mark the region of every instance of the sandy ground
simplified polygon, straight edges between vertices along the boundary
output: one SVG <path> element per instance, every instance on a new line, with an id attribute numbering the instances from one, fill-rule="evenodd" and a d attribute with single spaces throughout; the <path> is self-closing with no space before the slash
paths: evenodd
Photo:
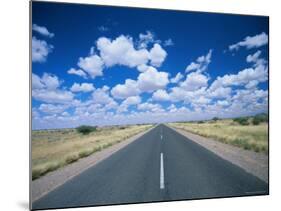
<path id="1" fill-rule="evenodd" d="M 269 178 L 268 177 L 269 168 L 268 165 L 268 156 L 262 153 L 258 153 L 240 148 L 230 145 L 226 144 L 207 138 L 191 133 L 181 129 L 170 127 L 179 133 L 185 136 L 191 140 L 213 152 L 224 159 L 229 161 L 234 164 L 242 168 L 249 173 L 256 176 L 264 181 L 268 183 Z"/>
<path id="2" fill-rule="evenodd" d="M 81 159 L 75 162 L 55 171 L 49 173 L 31 182 L 31 201 L 33 202 L 38 199 L 45 195 L 59 186 L 63 184 L 70 179 L 98 163 L 129 144 L 137 139 L 146 133 L 155 127 L 153 127 L 148 130 L 142 132 L 119 143 L 105 149 L 99 152 L 97 152 L 87 157 Z"/>

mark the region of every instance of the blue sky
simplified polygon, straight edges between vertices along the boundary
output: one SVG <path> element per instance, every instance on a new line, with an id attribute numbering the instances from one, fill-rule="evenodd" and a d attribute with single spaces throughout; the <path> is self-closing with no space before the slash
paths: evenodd
<path id="1" fill-rule="evenodd" d="M 152 10 L 136 8 L 108 7 L 89 5 L 32 2 L 32 129 L 75 127 L 82 124 L 101 125 L 124 124 L 197 120 L 218 117 L 223 118 L 250 115 L 267 111 L 268 107 L 268 17 L 246 16 L 161 10 Z"/>

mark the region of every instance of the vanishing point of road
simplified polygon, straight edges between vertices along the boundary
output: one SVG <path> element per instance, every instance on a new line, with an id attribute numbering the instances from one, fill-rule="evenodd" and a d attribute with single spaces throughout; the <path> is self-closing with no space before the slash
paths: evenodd
<path id="1" fill-rule="evenodd" d="M 86 170 L 33 203 L 32 209 L 58 208 L 67 207 L 88 206 L 149 202 L 191 199 L 234 196 L 261 195 L 268 194 L 268 184 L 237 166 L 221 158 L 212 152 L 199 145 L 166 126 L 161 124 L 151 130 L 136 140 L 96 165 Z"/>

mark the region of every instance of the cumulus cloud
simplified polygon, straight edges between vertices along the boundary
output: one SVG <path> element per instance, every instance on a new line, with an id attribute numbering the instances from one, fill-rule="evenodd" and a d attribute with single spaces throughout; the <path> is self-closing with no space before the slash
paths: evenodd
<path id="1" fill-rule="evenodd" d="M 39 63 L 45 62 L 49 53 L 53 51 L 52 50 L 54 47 L 46 42 L 47 41 L 37 39 L 36 37 L 32 37 L 32 62 L 41 62 Z"/>
<path id="2" fill-rule="evenodd" d="M 39 106 L 39 110 L 45 113 L 52 114 L 62 113 L 69 107 L 64 105 L 60 105 L 48 104 L 43 103 Z"/>
<path id="3" fill-rule="evenodd" d="M 146 64 L 149 58 L 149 53 L 146 49 L 142 49 L 136 50 L 134 47 L 133 39 L 131 37 L 127 37 L 123 35 L 121 35 L 114 40 L 104 37 L 99 38 L 97 41 L 97 47 L 100 52 L 100 55 L 104 62 L 107 67 L 110 67 L 114 65 L 124 65 L 130 67 L 135 67 L 142 64 Z"/>
<path id="4" fill-rule="evenodd" d="M 74 83 L 70 89 L 73 92 L 90 92 L 94 90 L 94 88 L 93 84 L 89 83 L 84 83 L 78 84 L 80 83 Z"/>
<path id="5" fill-rule="evenodd" d="M 156 112 L 158 111 L 162 111 L 162 106 L 159 104 L 154 104 L 146 102 L 141 104 L 140 104 L 136 107 L 140 110 L 148 110 Z"/>
<path id="6" fill-rule="evenodd" d="M 60 86 L 62 82 L 59 80 L 57 76 L 48 73 L 44 73 L 42 77 L 41 78 L 37 75 L 33 73 L 32 76 L 32 97 L 37 100 L 40 101 L 50 103 L 71 103 L 74 97 L 73 93 L 69 91 L 59 89 L 59 85 Z"/>
<path id="7" fill-rule="evenodd" d="M 87 75 L 83 70 L 79 69 L 72 68 L 68 70 L 67 73 L 70 74 L 76 75 L 80 76 L 84 78 L 87 78 Z"/>
<path id="8" fill-rule="evenodd" d="M 227 74 L 222 77 L 219 76 L 212 84 L 210 87 L 210 90 L 214 90 L 220 87 L 233 86 L 242 86 L 247 84 L 251 82 L 252 81 L 263 82 L 267 81 L 268 79 L 268 67 L 263 65 L 259 65 L 259 66 L 252 68 L 247 68 L 238 72 L 237 74 Z"/>
<path id="9" fill-rule="evenodd" d="M 50 38 L 54 37 L 54 33 L 49 32 L 47 28 L 43 26 L 40 26 L 36 24 L 33 24 L 32 26 L 32 30 L 36 32 L 37 32 L 42 35 Z"/>
<path id="10" fill-rule="evenodd" d="M 57 89 L 60 85 L 61 81 L 59 81 L 58 77 L 54 75 L 48 73 L 44 73 L 41 79 L 37 74 L 32 73 L 32 89 L 42 89 L 44 88 L 49 90 L 53 90 Z"/>
<path id="11" fill-rule="evenodd" d="M 168 38 L 170 39 L 165 40 L 163 45 L 166 46 L 173 46 L 174 44 L 171 38 Z"/>
<path id="12" fill-rule="evenodd" d="M 232 91 L 233 90 L 229 87 L 219 87 L 215 89 L 212 89 L 208 90 L 208 95 L 213 98 L 228 98 L 230 95 Z"/>
<path id="13" fill-rule="evenodd" d="M 113 97 L 119 99 L 123 99 L 128 97 L 137 95 L 144 92 L 152 92 L 158 89 L 160 89 L 165 88 L 169 81 L 168 77 L 168 73 L 164 72 L 160 72 L 155 69 L 156 68 L 149 66 L 145 72 L 139 74 L 137 80 L 127 79 L 126 80 L 124 84 L 119 84 L 112 88 L 111 93 Z"/>
<path id="14" fill-rule="evenodd" d="M 177 74 L 173 79 L 172 77 L 170 81 L 172 82 L 170 83 L 177 83 L 184 77 L 180 72 L 178 73 Z"/>
<path id="15" fill-rule="evenodd" d="M 260 57 L 260 56 L 262 52 L 260 50 L 255 53 L 250 55 L 249 54 L 246 58 L 246 61 L 249 63 L 253 63 L 255 67 L 261 65 L 266 65 L 266 63 L 267 63 L 265 59 L 261 58 Z"/>
<path id="16" fill-rule="evenodd" d="M 145 72 L 141 73 L 138 77 L 137 84 L 139 88 L 142 92 L 152 92 L 155 90 L 164 88 L 169 82 L 168 75 L 169 74 L 165 72 L 161 72 L 157 71 L 154 67 L 149 67 Z"/>
<path id="17" fill-rule="evenodd" d="M 139 48 L 147 48 L 150 43 L 154 43 L 155 42 L 154 37 L 155 39 L 155 35 L 152 32 L 148 30 L 147 32 L 146 30 L 146 34 L 140 33 L 139 36 L 139 40 L 137 41 L 138 47 Z"/>
<path id="18" fill-rule="evenodd" d="M 127 105 L 136 105 L 140 103 L 141 103 L 141 98 L 138 96 L 133 96 L 129 97 L 122 102 L 122 104 Z"/>
<path id="19" fill-rule="evenodd" d="M 52 90 L 40 89 L 42 90 L 34 89 L 36 90 L 32 90 L 32 97 L 37 100 L 40 101 L 50 103 L 70 103 L 73 99 L 74 95 L 71 92 L 63 90 Z"/>
<path id="20" fill-rule="evenodd" d="M 208 53 L 204 56 L 204 55 L 197 58 L 196 62 L 192 62 L 187 66 L 185 71 L 188 72 L 192 71 L 203 72 L 206 70 L 207 70 L 209 63 L 210 65 L 212 53 L 212 49 L 210 49 Z"/>
<path id="21" fill-rule="evenodd" d="M 113 97 L 119 99 L 123 99 L 140 94 L 140 90 L 138 86 L 137 81 L 129 79 L 126 79 L 125 84 L 119 84 L 112 88 L 111 93 Z"/>
<path id="22" fill-rule="evenodd" d="M 170 96 L 169 95 L 166 91 L 167 90 L 160 89 L 156 91 L 155 91 L 152 96 L 152 99 L 156 101 L 166 101 L 170 100 Z"/>
<path id="23" fill-rule="evenodd" d="M 141 98 L 138 96 L 133 96 L 129 97 L 124 100 L 123 101 L 120 105 L 117 110 L 117 113 L 127 112 L 129 107 L 135 105 L 137 105 L 141 103 Z"/>
<path id="24" fill-rule="evenodd" d="M 103 68 L 104 64 L 101 58 L 97 55 L 91 55 L 89 56 L 84 58 L 80 57 L 77 65 L 82 69 L 89 74 L 91 78 L 94 78 L 98 76 L 102 76 L 103 74 Z M 77 74 L 77 71 L 76 72 Z"/>
<path id="25" fill-rule="evenodd" d="M 237 50 L 241 47 L 244 47 L 248 49 L 255 48 L 257 48 L 268 44 L 268 35 L 266 33 L 262 32 L 263 33 L 253 36 L 248 36 L 241 41 L 237 43 L 230 45 L 229 48 L 230 51 Z"/>
<path id="26" fill-rule="evenodd" d="M 199 89 L 203 87 L 207 87 L 209 78 L 203 74 L 197 72 L 193 72 L 189 74 L 186 77 L 185 81 L 184 81 L 180 83 L 180 87 L 184 89 L 185 90 L 189 91 L 193 91 Z"/>
<path id="27" fill-rule="evenodd" d="M 150 51 L 150 57 L 149 55 L 151 65 L 158 67 L 160 67 L 164 61 L 167 55 L 166 51 L 158 44 L 156 43 Z"/>
<path id="28" fill-rule="evenodd" d="M 101 87 L 103 88 L 99 88 L 95 90 L 92 94 L 92 98 L 94 103 L 97 104 L 103 104 L 103 105 L 107 104 L 112 105 L 116 105 L 116 102 L 110 97 L 109 92 L 109 87 L 105 86 Z"/>

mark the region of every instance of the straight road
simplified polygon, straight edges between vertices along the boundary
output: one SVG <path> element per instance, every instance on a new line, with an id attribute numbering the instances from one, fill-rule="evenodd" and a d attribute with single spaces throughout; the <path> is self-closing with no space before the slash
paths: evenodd
<path id="1" fill-rule="evenodd" d="M 261 195 L 268 194 L 268 184 L 248 173 L 242 169 L 219 157 L 210 151 L 188 139 L 165 125 L 161 124 L 151 130 L 135 141 L 103 161 L 85 171 L 80 174 L 33 203 L 32 209 L 57 208 L 68 207 L 131 203 L 163 201 L 176 200 L 234 196 L 249 195 Z"/>

